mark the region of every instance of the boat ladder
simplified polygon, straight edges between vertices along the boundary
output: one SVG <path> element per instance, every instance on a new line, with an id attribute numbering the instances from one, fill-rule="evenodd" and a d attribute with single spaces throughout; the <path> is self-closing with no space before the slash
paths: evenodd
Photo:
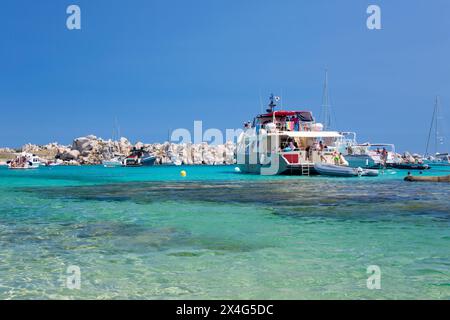
<path id="1" fill-rule="evenodd" d="M 310 176 L 310 166 L 308 164 L 304 165 L 302 163 L 301 167 L 301 171 L 303 176 Z"/>

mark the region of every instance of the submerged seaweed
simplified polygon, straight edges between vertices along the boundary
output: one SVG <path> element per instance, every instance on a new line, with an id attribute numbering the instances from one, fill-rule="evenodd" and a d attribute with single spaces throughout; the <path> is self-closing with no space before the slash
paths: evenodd
<path id="1" fill-rule="evenodd" d="M 418 185 L 406 184 L 400 181 L 379 181 L 373 182 L 345 181 L 339 180 L 331 181 L 315 180 L 298 182 L 290 180 L 265 182 L 245 181 L 233 182 L 156 182 L 120 183 L 103 185 L 68 187 L 32 188 L 17 188 L 17 192 L 31 193 L 39 197 L 80 201 L 130 202 L 138 204 L 148 204 L 156 202 L 198 202 L 222 204 L 254 205 L 272 210 L 274 214 L 291 216 L 300 215 L 322 215 L 349 216 L 362 215 L 366 216 L 388 214 L 395 210 L 396 214 L 405 215 L 427 214 L 434 215 L 442 219 L 449 219 L 450 211 L 445 201 L 450 193 L 450 187 L 430 188 L 422 188 Z"/>

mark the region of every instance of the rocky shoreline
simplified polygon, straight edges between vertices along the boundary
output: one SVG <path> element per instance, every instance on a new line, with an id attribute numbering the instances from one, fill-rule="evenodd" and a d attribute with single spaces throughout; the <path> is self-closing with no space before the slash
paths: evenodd
<path id="1" fill-rule="evenodd" d="M 101 164 L 103 160 L 108 160 L 112 155 L 119 156 L 127 156 L 133 148 L 142 149 L 156 156 L 156 164 L 173 164 L 175 163 L 189 165 L 211 165 L 234 164 L 236 147 L 234 143 L 230 142 L 220 145 L 209 145 L 205 142 L 200 144 L 183 143 L 179 144 L 169 142 L 161 143 L 147 144 L 140 142 L 133 144 L 126 138 L 122 137 L 118 141 L 106 140 L 94 135 L 89 135 L 85 137 L 80 137 L 73 140 L 72 145 L 62 145 L 55 142 L 44 145 L 25 144 L 20 150 L 16 150 L 9 148 L 0 148 L 0 160 L 12 160 L 19 152 L 25 152 L 34 154 L 40 157 L 44 163 L 58 163 L 68 165 L 96 165 Z"/>

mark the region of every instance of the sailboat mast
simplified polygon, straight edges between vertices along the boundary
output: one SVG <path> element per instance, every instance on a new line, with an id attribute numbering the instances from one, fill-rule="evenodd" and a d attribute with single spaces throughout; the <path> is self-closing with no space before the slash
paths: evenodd
<path id="1" fill-rule="evenodd" d="M 328 77 L 328 69 L 326 69 L 325 74 L 325 79 L 323 88 L 322 107 L 322 119 L 324 127 L 324 131 L 330 129 L 332 124 L 331 121 L 331 112 L 330 108 L 331 108 L 329 101 Z"/>
<path id="2" fill-rule="evenodd" d="M 429 155 L 428 150 L 429 152 L 429 148 L 431 136 L 434 122 L 435 117 L 435 113 L 436 109 L 434 107 L 433 112 L 432 119 L 429 131 L 426 147 L 425 156 Z"/>
<path id="3" fill-rule="evenodd" d="M 114 142 L 116 138 L 120 143 L 121 134 L 120 129 L 120 128 L 117 117 L 117 115 L 114 120 L 114 133 L 113 140 Z M 122 153 L 121 147 L 119 142 L 119 153 Z M 118 136 L 114 137 L 116 135 Z"/>
<path id="4" fill-rule="evenodd" d="M 435 115 L 436 116 L 435 121 L 435 154 L 439 153 L 438 152 L 439 138 L 439 96 L 436 97 L 435 108 L 436 108 Z"/>
<path id="5" fill-rule="evenodd" d="M 431 123 L 430 127 L 427 141 L 426 148 L 425 156 L 429 155 L 430 143 L 433 130 L 433 128 L 435 129 L 434 134 L 435 132 L 435 154 L 437 151 L 437 139 L 438 133 L 437 124 L 438 110 L 439 98 L 440 97 L 436 96 Z"/>

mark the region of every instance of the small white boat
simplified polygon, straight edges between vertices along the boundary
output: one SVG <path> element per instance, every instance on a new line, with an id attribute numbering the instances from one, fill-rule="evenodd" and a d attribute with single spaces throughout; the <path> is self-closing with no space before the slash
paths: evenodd
<path id="1" fill-rule="evenodd" d="M 378 176 L 378 170 L 369 169 L 355 168 L 330 164 L 316 163 L 313 168 L 321 175 L 335 176 L 344 177 L 367 176 Z"/>
<path id="2" fill-rule="evenodd" d="M 450 166 L 450 155 L 447 153 L 438 153 L 434 156 L 429 156 L 428 159 L 425 160 L 425 163 L 433 167 L 439 167 L 443 166 L 445 167 Z"/>
<path id="3" fill-rule="evenodd" d="M 24 152 L 18 156 L 13 160 L 8 163 L 9 168 L 12 169 L 35 169 L 40 167 L 41 165 L 41 161 L 39 157 L 33 154 L 27 153 Z"/>
<path id="4" fill-rule="evenodd" d="M 173 165 L 177 166 L 181 166 L 183 163 L 180 159 L 176 158 L 172 158 L 171 160 Z"/>
<path id="5" fill-rule="evenodd" d="M 64 164 L 63 160 L 59 159 L 58 159 L 54 161 L 50 161 L 46 163 L 46 166 L 51 167 L 60 166 Z"/>
<path id="6" fill-rule="evenodd" d="M 46 166 L 53 167 L 63 165 L 60 163 L 50 163 Z"/>
<path id="7" fill-rule="evenodd" d="M 343 139 L 339 148 L 351 167 L 357 168 L 359 167 L 377 169 L 375 168 L 393 167 L 401 161 L 395 151 L 395 145 L 392 144 L 380 143 L 375 144 L 371 143 L 357 144 L 355 140 L 347 139 Z M 352 132 L 342 132 L 343 135 L 356 134 Z"/>

